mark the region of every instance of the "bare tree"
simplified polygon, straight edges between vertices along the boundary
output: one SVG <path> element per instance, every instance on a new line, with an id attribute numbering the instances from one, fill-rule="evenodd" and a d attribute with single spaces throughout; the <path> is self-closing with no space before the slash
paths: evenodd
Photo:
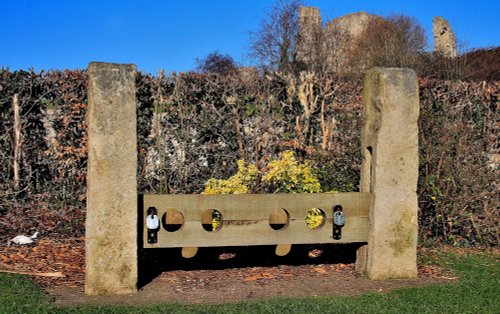
<path id="1" fill-rule="evenodd" d="M 233 59 L 230 55 L 226 54 L 224 55 L 218 52 L 219 51 L 214 51 L 202 59 L 197 59 L 196 61 L 198 65 L 196 69 L 198 72 L 215 74 L 224 75 L 232 73 L 236 70 L 236 65 Z"/>
<path id="2" fill-rule="evenodd" d="M 268 70 L 287 72 L 293 71 L 294 63 L 294 56 L 298 33 L 298 8 L 303 5 L 303 0 L 277 0 L 263 19 L 261 19 L 259 29 L 255 32 L 251 32 L 251 37 L 250 56 L 258 60 L 261 66 Z"/>
<path id="3" fill-rule="evenodd" d="M 365 31 L 364 35 L 359 38 L 357 45 L 353 51 L 351 60 L 354 69 L 362 70 L 374 66 L 399 67 L 415 67 L 420 55 L 426 46 L 425 34 L 422 26 L 412 17 L 401 15 L 394 15 L 385 19 L 380 17 L 372 17 Z"/>

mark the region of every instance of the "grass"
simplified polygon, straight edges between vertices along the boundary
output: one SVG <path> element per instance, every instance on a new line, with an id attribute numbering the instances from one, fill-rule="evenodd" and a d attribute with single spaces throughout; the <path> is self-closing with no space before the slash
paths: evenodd
<path id="1" fill-rule="evenodd" d="M 46 313 L 50 310 L 52 306 L 49 300 L 29 279 L 29 277 L 21 275 L 16 275 L 0 273 L 0 313 Z"/>
<path id="2" fill-rule="evenodd" d="M 242 302 L 235 304 L 213 305 L 198 305 L 164 304 L 145 307 L 101 306 L 92 306 L 61 308 L 54 307 L 43 293 L 25 276 L 0 274 L 0 313 L 165 313 L 500 313 L 500 284 L 499 276 L 500 264 L 497 256 L 489 253 L 459 254 L 447 252 L 426 256 L 426 263 L 433 263 L 453 270 L 460 278 L 459 283 L 397 290 L 387 294 L 370 293 L 359 297 L 297 298 L 287 298 L 256 302 Z"/>

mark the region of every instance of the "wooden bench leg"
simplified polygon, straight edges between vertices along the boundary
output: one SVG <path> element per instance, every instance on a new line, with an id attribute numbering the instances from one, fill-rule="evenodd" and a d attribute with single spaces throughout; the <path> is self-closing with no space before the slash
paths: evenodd
<path id="1" fill-rule="evenodd" d="M 276 247 L 275 254 L 278 256 L 285 256 L 290 252 L 292 245 L 293 244 L 278 244 Z"/>
<path id="2" fill-rule="evenodd" d="M 198 249 L 198 247 L 183 247 L 181 253 L 183 258 L 190 258 L 194 257 L 197 253 Z"/>

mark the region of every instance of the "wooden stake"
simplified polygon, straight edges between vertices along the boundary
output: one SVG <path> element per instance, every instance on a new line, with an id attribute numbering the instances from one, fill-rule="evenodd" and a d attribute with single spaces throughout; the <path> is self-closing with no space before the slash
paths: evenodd
<path id="1" fill-rule="evenodd" d="M 66 277 L 63 273 L 59 272 L 32 272 L 26 271 L 6 270 L 1 270 L 0 268 L 0 273 L 6 273 L 19 274 L 35 276 L 52 277 L 58 277 L 63 278 L 61 277 Z"/>
<path id="2" fill-rule="evenodd" d="M 233 108 L 233 112 L 235 128 L 236 135 L 238 144 L 239 150 L 240 159 L 244 160 L 244 147 L 243 140 L 241 132 L 241 128 L 239 120 L 239 116 L 236 108 Z"/>
<path id="3" fill-rule="evenodd" d="M 14 189 L 17 190 L 19 189 L 20 174 L 19 176 L 20 168 L 21 144 L 22 143 L 21 132 L 21 122 L 19 110 L 19 100 L 17 92 L 13 97 L 12 106 L 13 104 L 14 121 L 14 125 L 13 130 L 14 134 L 14 156 L 13 165 L 14 185 Z"/>

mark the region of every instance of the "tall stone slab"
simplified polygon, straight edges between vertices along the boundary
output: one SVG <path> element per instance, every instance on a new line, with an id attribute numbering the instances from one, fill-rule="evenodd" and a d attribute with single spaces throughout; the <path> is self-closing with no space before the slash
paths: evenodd
<path id="1" fill-rule="evenodd" d="M 368 246 L 358 251 L 358 258 L 367 260 L 357 262 L 359 268 L 363 267 L 369 279 L 379 280 L 393 278 L 411 278 L 417 275 L 416 255 L 417 237 L 417 214 L 418 208 L 416 191 L 418 176 L 418 131 L 419 101 L 417 77 L 414 71 L 410 69 L 388 68 L 375 68 L 368 71 L 365 77 L 363 101 L 364 105 L 362 137 L 362 150 L 363 158 L 360 191 L 372 193 L 370 208 L 370 226 Z"/>
<path id="2" fill-rule="evenodd" d="M 137 263 L 137 225 L 138 221 L 137 186 L 136 174 L 137 168 L 136 100 L 136 90 L 135 83 L 136 69 L 135 65 L 102 63 L 92 62 L 88 68 L 88 97 L 89 103 L 87 119 L 88 129 L 88 158 L 86 236 L 86 266 L 85 293 L 89 295 L 124 294 L 137 291 L 138 268 Z"/>

